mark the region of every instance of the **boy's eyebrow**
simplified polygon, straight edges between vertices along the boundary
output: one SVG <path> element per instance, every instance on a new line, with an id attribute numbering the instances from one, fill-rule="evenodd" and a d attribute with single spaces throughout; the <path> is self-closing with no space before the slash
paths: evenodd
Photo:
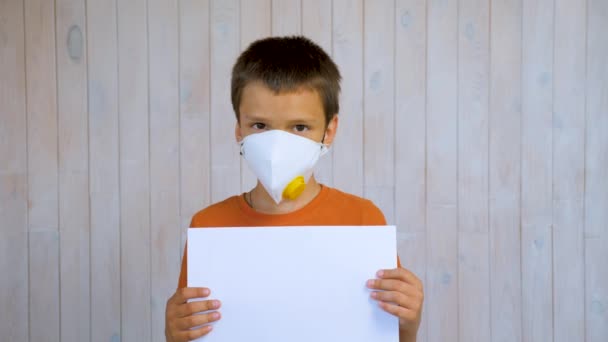
<path id="1" fill-rule="evenodd" d="M 272 120 L 272 116 L 268 116 L 250 115 L 245 114 L 242 118 L 248 119 L 246 120 L 249 121 L 265 121 Z M 310 117 L 306 117 L 308 118 L 300 118 L 288 120 L 285 121 L 289 124 L 306 123 L 311 123 L 317 120 L 314 119 L 316 118 Z"/>
<path id="2" fill-rule="evenodd" d="M 242 118 L 245 118 L 250 121 L 264 121 L 268 119 L 267 117 L 256 116 L 254 113 L 254 115 L 250 115 L 245 113 L 241 113 Z"/>
<path id="3" fill-rule="evenodd" d="M 312 123 L 317 120 L 313 119 L 315 118 L 311 118 L 307 119 L 298 119 L 288 120 L 287 123 L 290 124 L 310 123 Z"/>

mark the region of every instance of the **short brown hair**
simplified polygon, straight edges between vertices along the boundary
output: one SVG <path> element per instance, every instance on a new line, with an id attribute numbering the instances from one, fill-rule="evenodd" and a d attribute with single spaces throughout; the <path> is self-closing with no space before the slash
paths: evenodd
<path id="1" fill-rule="evenodd" d="M 231 91 L 232 104 L 238 121 L 240 116 L 239 109 L 243 89 L 249 82 L 260 81 L 276 93 L 294 91 L 302 87 L 307 87 L 318 92 L 323 102 L 326 124 L 339 112 L 339 99 L 341 75 L 336 65 L 324 50 L 312 41 L 302 36 L 291 36 L 289 37 L 271 37 L 255 41 L 239 56 L 232 70 Z"/>

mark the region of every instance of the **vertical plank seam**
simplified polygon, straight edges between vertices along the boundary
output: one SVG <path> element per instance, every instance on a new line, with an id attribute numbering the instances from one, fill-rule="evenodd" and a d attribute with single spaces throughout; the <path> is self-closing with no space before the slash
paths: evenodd
<path id="1" fill-rule="evenodd" d="M 329 31 L 330 42 L 329 44 L 332 61 L 335 59 L 334 35 L 334 0 L 331 0 L 330 3 L 330 33 Z M 329 173 L 332 187 L 335 186 L 335 157 L 334 159 L 335 154 L 333 150 L 328 157 L 331 157 L 331 172 Z M 338 94 L 338 100 L 338 106 L 340 102 L 340 94 Z M 339 115 L 339 112 L 335 115 Z M 329 125 L 329 122 L 325 123 Z"/>
<path id="2" fill-rule="evenodd" d="M 122 170 L 122 161 L 120 151 L 120 140 L 121 136 L 120 123 L 121 116 L 120 107 L 120 45 L 119 41 L 120 33 L 120 22 L 118 0 L 114 0 L 114 10 L 116 14 L 116 122 L 118 129 L 117 135 L 118 169 L 118 242 L 118 280 L 119 296 L 120 300 L 119 307 L 119 314 L 120 340 L 124 340 L 122 328 L 122 321 L 123 317 L 122 313 L 124 309 L 123 304 L 124 300 L 122 290 L 122 223 L 123 219 L 121 202 L 122 198 L 122 188 L 121 184 Z M 110 336 L 110 342 L 114 342 L 111 339 L 114 336 Z"/>
<path id="3" fill-rule="evenodd" d="M 22 12 L 23 42 L 23 57 L 24 97 L 25 123 L 25 130 L 26 156 L 25 161 L 26 169 L 26 189 L 25 193 L 26 201 L 25 229 L 27 245 L 27 250 L 25 254 L 27 261 L 27 272 L 26 276 L 27 282 L 27 315 L 28 319 L 27 326 L 27 337 L 29 342 L 31 333 L 30 328 L 31 317 L 30 310 L 31 299 L 29 294 L 30 288 L 30 266 L 29 253 L 30 245 L 29 222 L 29 195 L 30 179 L 29 172 L 29 125 L 28 102 L 28 94 L 27 49 L 27 40 L 26 7 L 25 1 L 23 1 L 21 6 Z"/>
<path id="4" fill-rule="evenodd" d="M 455 193 L 456 201 L 456 220 L 455 224 L 456 236 L 456 269 L 455 276 L 457 280 L 456 282 L 456 305 L 457 309 L 456 314 L 456 341 L 460 340 L 461 329 L 460 324 L 460 314 L 459 310 L 460 304 L 460 262 L 458 259 L 458 254 L 460 250 L 460 233 L 460 205 L 459 200 L 460 190 L 458 184 L 460 174 L 459 170 L 460 162 L 459 157 L 460 139 L 460 125 L 459 121 L 461 112 L 459 107 L 461 102 L 460 97 L 460 40 L 460 1 L 456 1 L 456 81 L 455 85 L 456 91 L 456 139 L 455 143 L 456 165 L 455 175 L 456 181 Z"/>
<path id="5" fill-rule="evenodd" d="M 523 168 L 523 163 L 522 159 L 523 153 L 523 88 L 523 82 L 524 78 L 523 73 L 524 72 L 523 63 L 524 58 L 523 53 L 523 22 L 524 0 L 520 0 L 519 3 L 519 59 L 519 95 L 518 100 L 519 122 L 519 189 L 517 198 L 518 200 L 518 215 L 519 263 L 519 316 L 520 323 L 519 328 L 519 338 L 523 340 L 523 328 L 524 324 L 523 317 L 523 278 L 522 271 L 523 267 L 522 246 L 522 204 Z"/>
<path id="6" fill-rule="evenodd" d="M 460 169 L 459 171 L 460 161 L 459 155 L 460 143 L 460 105 L 460 24 L 460 0 L 456 1 L 456 81 L 455 85 L 456 91 L 456 145 L 455 151 L 456 157 L 456 205 L 456 228 L 456 270 L 455 274 L 456 282 L 456 322 L 457 330 L 456 341 L 460 341 L 461 328 L 460 323 L 460 262 L 458 256 L 460 249 L 460 207 L 459 198 L 460 192 L 459 185 Z"/>
<path id="7" fill-rule="evenodd" d="M 150 40 L 149 23 L 150 19 L 149 10 L 149 1 L 145 0 L 146 20 L 146 38 L 147 80 L 147 114 L 148 118 L 147 126 L 148 132 L 147 136 L 148 140 L 147 149 L 148 147 L 148 189 L 149 193 L 148 200 L 148 233 L 150 237 L 149 244 L 148 257 L 150 261 L 152 260 L 152 245 L 153 241 L 152 230 L 152 183 L 151 179 L 152 177 L 151 166 L 152 162 L 151 151 L 151 105 L 150 103 L 151 99 L 150 92 L 151 94 L 150 75 Z M 151 261 L 148 266 L 148 271 L 150 275 L 148 289 L 150 298 L 149 299 L 149 304 L 152 305 L 153 298 L 152 291 L 152 263 Z M 154 311 L 151 307 L 149 314 L 149 322 L 152 323 Z M 149 327 L 151 337 L 153 334 L 153 327 L 151 323 Z"/>
<path id="8" fill-rule="evenodd" d="M 396 194 L 397 175 L 396 164 L 397 155 L 396 140 L 396 114 L 397 110 L 396 91 L 397 80 L 396 73 L 397 35 L 397 17 L 398 17 L 396 0 L 393 0 L 393 42 L 392 46 L 393 52 L 392 57 L 393 79 L 393 96 L 392 125 L 393 141 L 392 166 L 393 174 L 391 194 L 393 206 L 392 216 L 390 224 L 394 224 L 398 233 L 397 219 Z"/>
<path id="9" fill-rule="evenodd" d="M 213 91 L 214 85 L 213 78 L 214 62 L 213 58 L 214 38 L 214 29 L 215 19 L 214 15 L 215 4 L 215 0 L 209 0 L 208 7 L 209 5 L 209 47 L 208 51 L 210 68 L 209 66 L 209 130 L 208 138 L 209 142 L 209 174 L 210 182 L 208 183 L 209 193 L 209 199 L 212 204 L 214 200 L 213 181 L 213 160 L 214 155 L 212 145 L 212 137 L 214 113 L 213 102 Z"/>
<path id="10" fill-rule="evenodd" d="M 366 9 L 366 0 L 361 0 L 360 5 L 362 25 L 361 26 L 362 57 L 361 74 L 362 79 L 361 110 L 361 128 L 360 135 L 362 143 L 361 147 L 362 157 L 361 173 L 362 189 L 361 193 L 362 197 L 367 197 L 366 190 L 366 170 L 365 165 L 366 159 L 365 138 L 365 124 L 366 112 L 365 108 L 366 100 L 366 74 L 365 76 L 366 68 L 366 31 L 365 27 Z"/>
<path id="11" fill-rule="evenodd" d="M 424 4 L 425 8 L 425 95 L 425 117 L 425 141 L 424 145 L 425 153 L 425 166 L 424 170 L 425 204 L 424 208 L 425 212 L 424 216 L 425 234 L 425 283 L 428 283 L 428 261 L 429 239 L 427 235 L 428 233 L 428 70 L 429 66 L 428 57 L 429 44 L 428 40 L 429 36 L 428 31 L 429 27 L 428 12 L 428 1 L 425 0 Z M 424 326 L 425 330 L 425 335 L 428 341 L 429 337 L 429 325 L 426 321 Z M 429 316 L 427 311 L 427 322 Z"/>
<path id="12" fill-rule="evenodd" d="M 57 22 L 57 1 L 53 1 L 54 34 L 53 33 L 54 41 L 55 69 L 55 89 L 56 131 L 56 157 L 57 175 L 56 173 L 57 189 L 56 197 L 57 203 L 57 242 L 58 240 L 57 255 L 58 289 L 57 297 L 58 295 L 58 337 L 61 342 L 61 302 L 62 304 L 61 295 L 61 226 L 61 191 L 60 174 L 61 170 L 60 163 L 59 124 L 59 94 L 58 90 L 59 86 L 58 77 L 58 55 Z"/>
<path id="13" fill-rule="evenodd" d="M 152 215 L 151 211 L 152 205 L 151 161 L 151 156 L 150 111 L 151 113 L 150 106 L 150 64 L 149 51 L 150 47 L 149 38 L 149 0 L 143 0 L 145 20 L 145 38 L 146 43 L 145 50 L 146 74 L 146 97 L 145 101 L 146 109 L 146 127 L 143 128 L 147 130 L 146 134 L 147 142 L 147 207 L 147 215 L 148 253 L 148 258 L 149 262 L 148 267 L 148 286 L 149 324 L 150 338 L 152 338 L 153 329 L 152 325 L 153 319 L 152 296 L 152 245 L 152 225 L 151 221 Z"/>
<path id="14" fill-rule="evenodd" d="M 122 249 L 122 216 L 121 195 L 122 191 L 121 172 L 121 151 L 120 147 L 121 143 L 121 122 L 120 118 L 121 116 L 120 89 L 119 74 L 120 76 L 120 55 L 119 50 L 120 46 L 119 21 L 119 15 L 118 0 L 114 0 L 115 2 L 114 6 L 115 12 L 116 52 L 116 92 L 117 100 L 116 104 L 117 134 L 117 145 L 116 149 L 117 155 L 117 167 L 118 175 L 117 179 L 118 187 L 118 194 L 117 199 L 118 203 L 117 207 L 118 215 L 118 265 L 118 294 L 119 301 L 118 310 L 119 312 L 118 331 L 113 334 L 111 338 L 116 334 L 122 339 L 122 322 L 123 318 L 122 305 L 122 260 L 123 256 Z"/>
<path id="15" fill-rule="evenodd" d="M 208 30 L 207 34 L 208 36 L 208 42 L 207 51 L 209 64 L 208 65 L 208 88 L 207 86 L 208 94 L 208 127 L 207 125 L 208 132 L 207 136 L 208 142 L 207 144 L 208 156 L 207 190 L 207 201 L 206 205 L 209 205 L 212 200 L 212 192 L 211 188 L 212 180 L 212 169 L 211 165 L 213 160 L 212 157 L 213 151 L 211 143 L 212 141 L 211 133 L 212 115 L 212 76 L 213 68 L 211 67 L 212 63 L 212 25 L 211 25 L 213 18 L 212 7 L 212 0 L 207 1 L 208 18 L 207 22 Z"/>
<path id="16" fill-rule="evenodd" d="M 555 286 L 555 254 L 554 231 L 555 228 L 554 215 L 554 156 L 555 148 L 554 143 L 555 129 L 554 125 L 555 121 L 555 80 L 556 78 L 555 57 L 556 13 L 557 1 L 553 0 L 552 27 L 552 37 L 553 41 L 552 48 L 552 74 L 551 107 L 551 178 L 551 225 L 550 229 L 551 235 L 551 284 L 552 312 L 551 322 L 552 328 L 551 334 L 552 342 L 555 340 L 555 311 L 556 307 Z"/>
<path id="17" fill-rule="evenodd" d="M 425 151 L 425 211 L 424 219 L 425 229 L 425 281 L 428 285 L 429 272 L 428 271 L 429 240 L 428 233 L 428 158 L 428 103 L 429 99 L 428 92 L 428 80 L 429 62 L 428 58 L 429 52 L 429 20 L 428 16 L 429 8 L 429 1 L 425 1 L 425 96 Z M 428 320 L 430 316 L 427 313 L 427 321 L 425 324 L 427 341 L 429 338 L 429 327 Z"/>
<path id="18" fill-rule="evenodd" d="M 489 326 L 489 333 L 490 341 L 493 341 L 492 308 L 492 257 L 491 253 L 492 249 L 491 213 L 491 190 L 490 192 L 491 182 L 490 180 L 491 176 L 491 144 L 491 103 L 492 93 L 491 89 L 492 83 L 491 79 L 492 75 L 492 4 L 492 0 L 488 0 L 489 4 L 488 11 L 488 50 L 487 80 L 486 78 L 488 92 L 487 97 L 488 112 L 487 119 L 487 148 L 486 152 L 487 156 L 486 182 L 487 188 L 487 196 L 486 200 L 487 208 L 487 219 L 486 223 L 487 227 L 488 259 L 488 280 L 489 312 L 490 316 L 488 320 Z"/>
<path id="19" fill-rule="evenodd" d="M 177 128 L 178 132 L 177 136 L 178 170 L 178 226 L 177 253 L 178 267 L 181 273 L 181 267 L 179 267 L 182 256 L 180 252 L 182 244 L 182 232 L 184 228 L 181 225 L 183 221 L 183 214 L 182 181 L 182 141 L 181 136 L 182 132 L 181 93 L 181 27 L 181 0 L 176 1 L 176 13 L 175 13 L 177 37 L 177 107 Z"/>
<path id="20" fill-rule="evenodd" d="M 588 96 L 588 42 L 589 44 L 588 35 L 589 35 L 588 26 L 589 1 L 585 0 L 585 54 L 584 61 L 585 65 L 584 98 L 584 109 L 583 150 L 583 191 L 582 226 L 582 246 L 583 284 L 582 288 L 583 294 L 583 341 L 587 341 L 587 331 L 586 327 L 587 323 L 587 306 L 586 293 L 587 289 L 586 264 L 585 260 L 586 250 L 586 241 L 585 237 L 586 225 L 586 201 L 587 197 L 586 194 L 587 184 L 586 180 L 587 148 L 588 103 L 587 104 Z"/>
<path id="21" fill-rule="evenodd" d="M 86 78 L 86 104 L 87 136 L 87 185 L 88 223 L 88 254 L 89 252 L 88 260 L 89 268 L 88 266 L 89 290 L 88 306 L 89 314 L 88 320 L 89 324 L 89 341 L 92 341 L 92 294 L 91 296 L 92 290 L 91 288 L 92 284 L 92 274 L 91 270 L 92 266 L 91 249 L 91 227 L 92 223 L 91 206 L 91 174 L 90 160 L 91 153 L 90 134 L 91 130 L 90 123 L 89 92 L 89 45 L 88 32 L 89 34 L 88 25 L 88 0 L 84 0 L 84 14 L 85 34 L 87 37 L 85 42 L 86 48 L 86 55 L 87 55 L 85 68 Z"/>

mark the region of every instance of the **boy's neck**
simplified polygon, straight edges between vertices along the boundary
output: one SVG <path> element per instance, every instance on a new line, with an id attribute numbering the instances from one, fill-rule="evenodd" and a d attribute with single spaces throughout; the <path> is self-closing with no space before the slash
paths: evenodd
<path id="1" fill-rule="evenodd" d="M 266 214 L 286 214 L 301 209 L 313 200 L 319 193 L 322 187 L 316 180 L 313 175 L 308 182 L 305 189 L 299 197 L 294 200 L 283 200 L 277 205 L 264 188 L 259 181 L 252 191 L 246 195 L 246 199 L 255 211 Z"/>

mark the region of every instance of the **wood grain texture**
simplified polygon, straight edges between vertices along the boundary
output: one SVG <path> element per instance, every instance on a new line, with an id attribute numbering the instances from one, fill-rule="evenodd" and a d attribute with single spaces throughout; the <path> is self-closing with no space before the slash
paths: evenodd
<path id="1" fill-rule="evenodd" d="M 37 324 L 30 324 L 30 340 L 60 341 L 59 277 L 58 166 L 56 82 L 55 41 L 55 5 L 49 1 L 29 0 L 24 2 L 26 82 L 27 88 L 27 125 L 28 129 L 27 142 L 28 183 L 29 279 L 29 319 Z"/>
<path id="2" fill-rule="evenodd" d="M 457 2 L 441 0 L 252 0 L 121 0 L 0 0 L 0 273 L 0 306 L 11 315 L 0 316 L 0 337 L 12 341 L 164 341 L 165 301 L 175 290 L 188 225 L 195 211 L 251 188 L 257 180 L 240 158 L 233 134 L 236 122 L 230 100 L 230 74 L 237 55 L 255 39 L 304 33 L 332 55 L 343 76 L 338 138 L 315 172 L 322 183 L 371 199 L 398 228 L 397 245 L 402 264 L 425 282 L 426 298 L 418 341 L 568 341 L 605 342 L 608 336 L 608 190 L 608 5 L 605 0 L 461 0 Z"/>
<path id="3" fill-rule="evenodd" d="M 211 104 L 211 112 L 210 137 L 213 144 L 211 155 L 211 202 L 217 202 L 234 195 L 239 194 L 241 188 L 240 161 L 239 147 L 235 139 L 234 132 L 236 121 L 230 100 L 230 84 L 232 67 L 238 55 L 240 48 L 239 34 L 240 30 L 239 19 L 239 2 L 235 0 L 225 1 L 216 1 L 211 1 L 210 19 L 211 23 Z"/>
<path id="4" fill-rule="evenodd" d="M 55 230 L 40 230 L 29 232 L 29 240 L 30 284 L 29 289 L 30 293 L 29 297 L 30 303 L 30 341 L 60 341 L 60 325 L 59 282 L 60 278 L 59 273 L 59 233 Z"/>
<path id="5" fill-rule="evenodd" d="M 272 28 L 272 0 L 254 0 L 250 1 L 244 0 L 240 0 L 240 11 L 241 15 L 240 20 L 240 44 L 241 50 L 245 50 L 253 41 L 270 36 Z"/>
<path id="6" fill-rule="evenodd" d="M 89 167 L 90 180 L 91 262 L 90 276 L 91 280 L 91 331 L 92 341 L 106 341 L 119 339 L 121 334 L 120 227 L 119 131 L 118 102 L 117 18 L 115 1 L 96 0 L 86 2 L 88 37 L 87 50 L 88 63 Z"/>
<path id="7" fill-rule="evenodd" d="M 363 0 L 333 0 L 333 59 L 338 66 L 343 78 L 341 85 L 341 95 L 339 121 L 339 126 L 333 146 L 333 169 L 334 186 L 350 193 L 363 197 L 363 60 Z"/>
<path id="8" fill-rule="evenodd" d="M 585 114 L 586 42 L 586 2 L 571 0 L 555 0 L 555 36 L 560 38 L 555 40 L 554 49 L 554 69 L 555 85 L 554 89 L 553 156 L 553 210 L 554 232 L 553 248 L 554 314 L 554 342 L 584 340 L 584 230 L 585 136 Z"/>
<path id="9" fill-rule="evenodd" d="M 90 221 L 89 198 L 89 154 L 87 100 L 87 73 L 85 3 L 81 0 L 62 0 L 56 2 L 57 89 L 58 119 L 59 196 L 60 280 L 61 288 L 60 299 L 61 315 L 60 340 L 65 342 L 88 341 L 91 337 L 91 294 L 90 271 Z"/>
<path id="10" fill-rule="evenodd" d="M 428 312 L 427 334 L 429 342 L 450 340 L 458 336 L 458 283 L 458 219 L 457 196 L 458 180 L 457 176 L 458 130 L 457 122 L 458 100 L 457 85 L 458 61 L 458 29 L 457 20 L 458 8 L 456 2 L 430 1 L 427 4 L 427 90 L 426 105 L 427 110 L 426 143 L 427 175 L 426 181 L 427 201 L 426 219 L 427 225 L 427 244 L 426 308 Z"/>
<path id="11" fill-rule="evenodd" d="M 210 115 L 210 21 L 209 15 L 210 1 L 189 0 L 180 2 L 180 12 L 179 23 L 180 27 L 179 62 L 180 154 L 180 191 L 181 195 L 180 222 L 181 234 L 180 255 L 183 255 L 183 248 L 186 242 L 187 232 L 192 216 L 198 211 L 210 204 L 211 185 L 210 180 L 210 167 L 211 143 L 209 135 Z"/>
<path id="12" fill-rule="evenodd" d="M 490 79 L 489 156 L 490 154 L 489 183 L 490 256 L 491 298 L 491 325 L 492 341 L 518 341 L 522 339 L 521 248 L 520 244 L 521 168 L 521 50 L 522 8 L 520 2 L 504 1 L 494 1 L 492 5 L 490 21 L 490 58 L 491 62 Z"/>
<path id="13" fill-rule="evenodd" d="M 587 44 L 586 49 L 587 55 L 586 90 L 585 175 L 584 223 L 585 251 L 585 337 L 588 342 L 599 342 L 605 340 L 608 335 L 608 269 L 604 260 L 608 260 L 608 200 L 608 65 L 606 61 L 608 57 L 608 20 L 608 2 L 599 0 L 590 0 L 587 4 Z"/>
<path id="14" fill-rule="evenodd" d="M 427 32 L 426 9 L 426 2 L 418 0 L 401 0 L 396 2 L 395 17 L 395 155 L 395 222 L 398 228 L 398 251 L 402 265 L 413 272 L 426 284 L 426 217 L 426 70 L 426 36 Z M 418 337 L 419 342 L 427 341 L 428 311 L 425 307 Z"/>
<path id="15" fill-rule="evenodd" d="M 10 310 L 10 315 L 3 315 L 0 321 L 0 335 L 11 341 L 28 341 L 29 336 L 28 273 L 28 238 L 27 135 L 26 93 L 25 42 L 24 8 L 22 1 L 1 1 L 0 6 L 0 77 L 0 226 L 0 271 L 3 275 L 0 285 L 0 307 Z"/>
<path id="16" fill-rule="evenodd" d="M 25 4 L 25 51 L 27 95 L 28 159 L 28 194 L 29 200 L 28 221 L 29 231 L 58 230 L 57 137 L 56 69 L 55 63 L 55 14 L 53 4 L 47 1 L 35 0 L 26 0 Z"/>
<path id="17" fill-rule="evenodd" d="M 120 204 L 121 218 L 120 243 L 121 319 L 121 340 L 127 341 L 142 340 L 151 341 L 150 270 L 150 197 L 149 125 L 148 108 L 148 62 L 147 17 L 139 14 L 147 12 L 147 4 L 145 0 L 117 2 L 118 48 L 118 62 L 119 66 L 118 85 L 120 176 Z"/>
<path id="18" fill-rule="evenodd" d="M 302 33 L 302 0 L 271 0 L 271 14 L 272 22 L 271 31 L 273 36 L 282 36 L 297 35 Z"/>
<path id="19" fill-rule="evenodd" d="M 425 232 L 426 221 L 424 212 L 426 208 L 426 100 L 426 40 L 427 29 L 425 1 L 417 0 L 403 0 L 397 2 L 396 13 L 395 79 L 395 184 L 396 188 L 395 197 L 396 206 L 395 217 L 401 232 Z"/>
<path id="20" fill-rule="evenodd" d="M 364 196 L 374 202 L 383 212 L 389 225 L 395 222 L 394 208 L 395 185 L 394 162 L 394 121 L 395 49 L 394 1 L 375 1 L 373 2 L 364 2 L 364 69 L 364 89 L 363 142 Z M 382 31 L 383 39 L 378 39 L 377 33 Z"/>
<path id="21" fill-rule="evenodd" d="M 459 341 L 491 341 L 490 320 L 490 288 L 488 195 L 489 155 L 488 150 L 489 86 L 489 27 L 490 2 L 486 0 L 459 1 L 458 16 L 458 168 L 458 277 Z"/>
<path id="22" fill-rule="evenodd" d="M 151 341 L 164 341 L 165 304 L 168 298 L 175 292 L 176 284 L 179 275 L 181 242 L 180 197 L 179 180 L 180 153 L 179 78 L 179 28 L 178 23 L 179 13 L 178 4 L 171 0 L 148 0 L 148 38 L 149 50 L 148 57 L 150 68 L 149 75 L 150 165 L 150 206 L 151 214 L 150 223 L 151 255 L 150 259 L 151 271 Z"/>
<path id="23" fill-rule="evenodd" d="M 522 341 L 553 341 L 553 254 L 552 183 L 553 161 L 552 151 L 553 131 L 553 43 L 554 39 L 553 0 L 523 1 L 522 74 L 522 99 L 521 218 L 522 308 Z"/>

